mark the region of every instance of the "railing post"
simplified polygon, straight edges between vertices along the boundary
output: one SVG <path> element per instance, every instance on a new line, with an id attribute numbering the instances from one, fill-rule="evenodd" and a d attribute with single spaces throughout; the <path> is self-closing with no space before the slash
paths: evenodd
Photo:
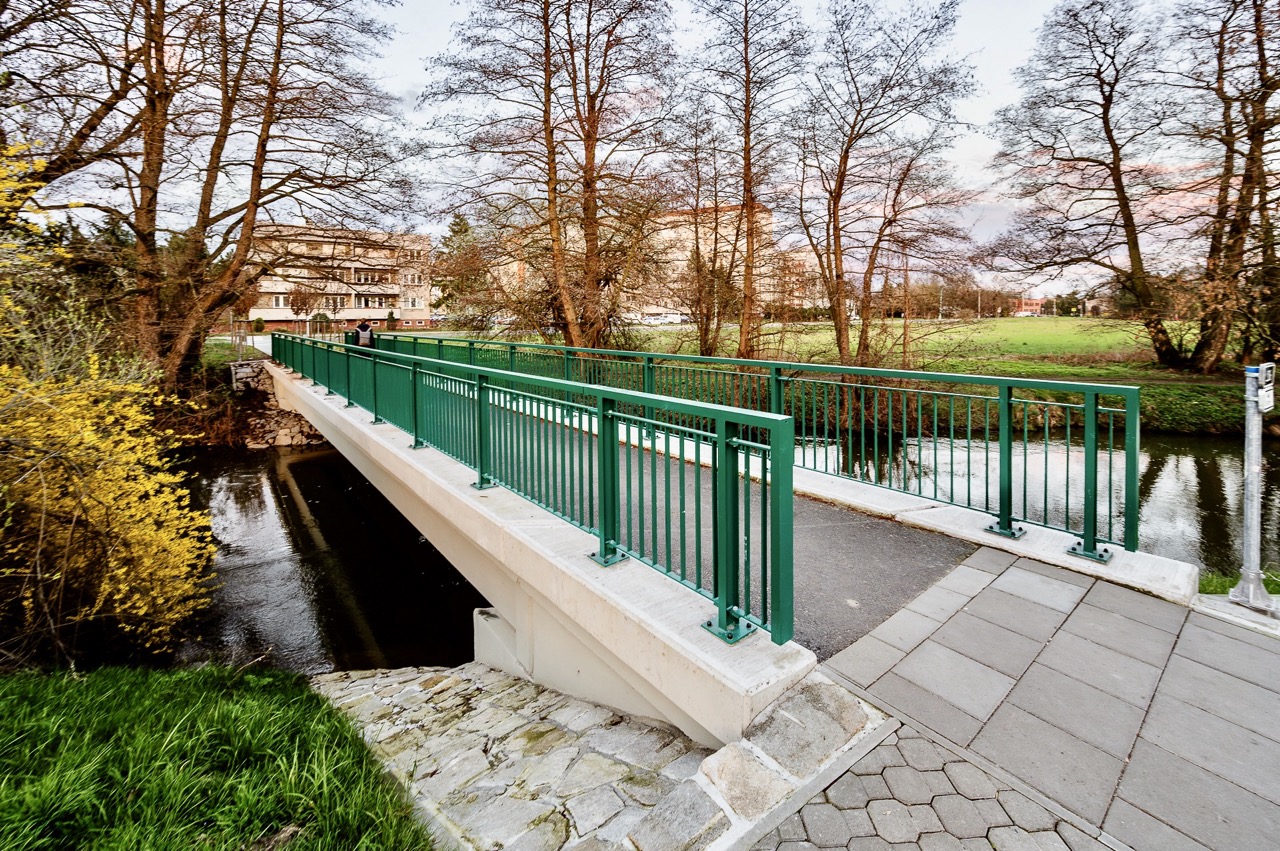
<path id="1" fill-rule="evenodd" d="M 1125 484 L 1124 507 L 1124 546 L 1127 551 L 1137 551 L 1139 544 L 1139 461 L 1140 390 L 1136 388 L 1125 395 Z"/>
<path id="2" fill-rule="evenodd" d="M 1009 538 L 1020 538 L 1026 533 L 1024 528 L 1014 526 L 1012 520 L 1013 486 L 1012 475 L 1013 452 L 1012 447 L 1012 415 L 1013 411 L 1012 386 L 1002 383 L 998 390 L 999 446 L 999 510 L 997 522 L 987 527 L 987 531 Z"/>
<path id="3" fill-rule="evenodd" d="M 507 344 L 508 350 L 508 370 L 512 372 L 516 372 L 516 350 L 514 344 Z"/>
<path id="4" fill-rule="evenodd" d="M 713 595 L 717 610 L 717 618 L 703 622 L 703 627 L 727 643 L 733 644 L 754 630 L 754 625 L 740 618 L 739 596 L 740 592 L 739 568 L 740 554 L 739 513 L 739 451 L 736 445 L 739 429 L 738 424 L 719 419 L 716 424 L 714 489 L 713 554 L 714 568 Z"/>
<path id="5" fill-rule="evenodd" d="M 477 481 L 472 485 L 477 489 L 484 489 L 494 486 L 491 473 L 490 455 L 489 414 L 489 393 L 487 377 L 478 373 L 475 377 L 476 385 L 476 407 L 475 412 L 476 434 L 476 467 L 478 475 Z"/>
<path id="6" fill-rule="evenodd" d="M 651 355 L 646 355 L 643 360 L 642 371 L 642 390 L 647 394 L 653 394 L 655 390 L 655 382 L 653 358 Z M 652 422 L 654 415 L 654 408 L 648 404 L 644 409 L 644 418 L 650 422 L 646 427 L 646 435 L 652 434 Z"/>
<path id="7" fill-rule="evenodd" d="M 473 366 L 475 365 L 475 341 L 469 339 L 468 344 L 468 365 Z"/>
<path id="8" fill-rule="evenodd" d="M 1084 498 L 1081 539 L 1068 549 L 1069 553 L 1101 562 L 1109 561 L 1112 555 L 1111 551 L 1104 546 L 1100 551 L 1097 546 L 1097 501 L 1098 497 L 1097 424 L 1098 392 L 1085 390 L 1084 397 Z"/>
<path id="9" fill-rule="evenodd" d="M 378 389 L 377 350 L 373 348 L 370 349 L 371 369 L 372 409 L 373 417 L 373 422 L 375 425 L 384 421 L 379 415 L 378 408 Z"/>
<path id="10" fill-rule="evenodd" d="M 793 637 L 794 611 L 793 571 L 794 561 L 793 538 L 794 502 L 793 491 L 793 477 L 795 446 L 794 418 L 770 429 L 770 448 L 767 482 L 762 483 L 769 488 L 770 560 L 768 626 L 773 644 L 784 644 Z"/>
<path id="11" fill-rule="evenodd" d="M 768 388 L 769 392 L 768 409 L 770 413 L 778 414 L 782 414 L 784 409 L 782 382 L 780 368 L 776 366 L 771 366 L 769 375 Z"/>
<path id="12" fill-rule="evenodd" d="M 420 435 L 419 420 L 419 386 L 417 361 L 412 361 L 411 366 L 411 394 L 412 416 L 412 439 L 411 448 L 420 448 L 426 444 Z"/>
<path id="13" fill-rule="evenodd" d="M 437 338 L 435 342 L 437 351 L 436 356 L 437 360 L 444 360 L 443 350 L 444 348 L 444 343 L 443 338 Z"/>
<path id="14" fill-rule="evenodd" d="M 573 381 L 573 361 L 574 353 L 566 349 L 564 352 L 564 360 L 563 377 L 565 381 Z"/>
<path id="15" fill-rule="evenodd" d="M 356 405 L 353 399 L 351 377 L 351 370 L 352 354 L 350 348 L 345 348 L 343 351 L 345 375 L 346 379 L 345 393 L 346 401 L 345 407 L 352 407 Z"/>
<path id="16" fill-rule="evenodd" d="M 627 557 L 617 550 L 619 531 L 619 490 L 617 423 L 614 417 L 615 401 L 600 394 L 597 399 L 597 458 L 599 507 L 598 529 L 599 549 L 590 558 L 604 566 L 616 564 Z"/>

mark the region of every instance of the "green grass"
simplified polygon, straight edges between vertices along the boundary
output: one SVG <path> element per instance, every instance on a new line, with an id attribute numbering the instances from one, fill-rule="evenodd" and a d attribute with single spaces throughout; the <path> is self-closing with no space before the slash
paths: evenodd
<path id="1" fill-rule="evenodd" d="M 231 341 L 216 339 L 208 339 L 205 344 L 202 354 L 202 365 L 207 370 L 219 370 L 224 369 L 231 363 L 237 361 L 237 348 Z M 247 360 L 261 359 L 269 356 L 250 346 L 242 346 L 240 350 L 240 358 Z"/>
<path id="2" fill-rule="evenodd" d="M 1199 586 L 1199 593 L 1220 595 L 1229 593 L 1239 581 L 1239 576 L 1230 576 L 1205 570 L 1201 572 Z M 1280 574 L 1263 571 L 1263 585 L 1270 594 L 1280 594 Z"/>
<path id="3" fill-rule="evenodd" d="M 278 672 L 235 672 L 222 668 L 174 671 L 103 669 L 85 675 L 21 673 L 0 677 L 0 847 L 14 851 L 30 849 L 242 849 L 274 847 L 292 833 L 289 850 L 430 849 L 428 835 L 412 818 L 399 790 L 387 780 L 351 726 L 295 675 Z"/>

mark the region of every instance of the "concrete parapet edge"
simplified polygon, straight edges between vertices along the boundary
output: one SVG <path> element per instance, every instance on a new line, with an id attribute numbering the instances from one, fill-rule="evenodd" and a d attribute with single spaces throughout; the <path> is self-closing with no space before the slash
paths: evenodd
<path id="1" fill-rule="evenodd" d="M 518 664 L 520 675 L 569 694 L 671 723 L 702 744 L 717 746 L 740 739 L 755 717 L 817 667 L 814 653 L 793 642 L 777 647 L 762 633 L 729 647 L 699 626 L 714 614 L 714 604 L 643 565 L 630 560 L 605 568 L 590 559 L 596 538 L 503 488 L 473 489 L 474 471 L 432 449 L 412 449 L 407 434 L 388 424 L 370 425 L 368 412 L 352 407 L 274 364 L 269 366 L 282 406 L 299 411 L 479 588 L 511 630 L 495 629 L 487 638 L 514 636 L 503 657 Z"/>
<path id="2" fill-rule="evenodd" d="M 872 514 L 893 519 L 906 525 L 933 531 L 1136 589 L 1189 607 L 1198 593 L 1199 566 L 1143 552 L 1129 552 L 1113 545 L 1111 561 L 1102 563 L 1067 553 L 1078 537 L 1068 533 L 1027 524 L 1023 538 L 1011 539 L 986 531 L 992 520 L 991 515 L 977 510 L 943 504 L 873 486 L 821 474 L 797 470 L 794 479 L 796 492 Z"/>

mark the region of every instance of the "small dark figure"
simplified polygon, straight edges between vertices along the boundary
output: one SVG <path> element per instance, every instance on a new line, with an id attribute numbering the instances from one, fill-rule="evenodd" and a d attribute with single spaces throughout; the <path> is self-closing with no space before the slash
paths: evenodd
<path id="1" fill-rule="evenodd" d="M 356 342 L 359 347 L 374 347 L 374 336 L 373 331 L 367 320 L 362 319 L 356 327 Z"/>

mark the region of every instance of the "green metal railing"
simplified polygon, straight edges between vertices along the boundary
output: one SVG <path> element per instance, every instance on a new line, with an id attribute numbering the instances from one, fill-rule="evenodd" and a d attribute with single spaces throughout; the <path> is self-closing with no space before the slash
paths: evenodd
<path id="1" fill-rule="evenodd" d="M 375 338 L 380 349 L 487 367 L 792 416 L 796 424 L 798 466 L 992 514 L 990 531 L 1013 538 L 1023 534 L 1020 522 L 1066 531 L 1080 538 L 1070 552 L 1099 561 L 1110 557 L 1109 544 L 1138 549 L 1138 387 L 1096 384 L 603 350 L 385 333 Z"/>
<path id="2" fill-rule="evenodd" d="M 391 423 L 412 435 L 414 447 L 430 445 L 477 471 L 476 487 L 504 486 L 599 538 L 594 560 L 607 565 L 632 556 L 714 601 L 718 615 L 703 626 L 731 644 L 758 627 L 768 630 L 774 643 L 783 644 L 793 636 L 793 507 L 794 425 L 790 417 L 522 373 L 511 370 L 279 334 L 272 335 L 272 358 L 373 414 L 374 421 Z"/>

